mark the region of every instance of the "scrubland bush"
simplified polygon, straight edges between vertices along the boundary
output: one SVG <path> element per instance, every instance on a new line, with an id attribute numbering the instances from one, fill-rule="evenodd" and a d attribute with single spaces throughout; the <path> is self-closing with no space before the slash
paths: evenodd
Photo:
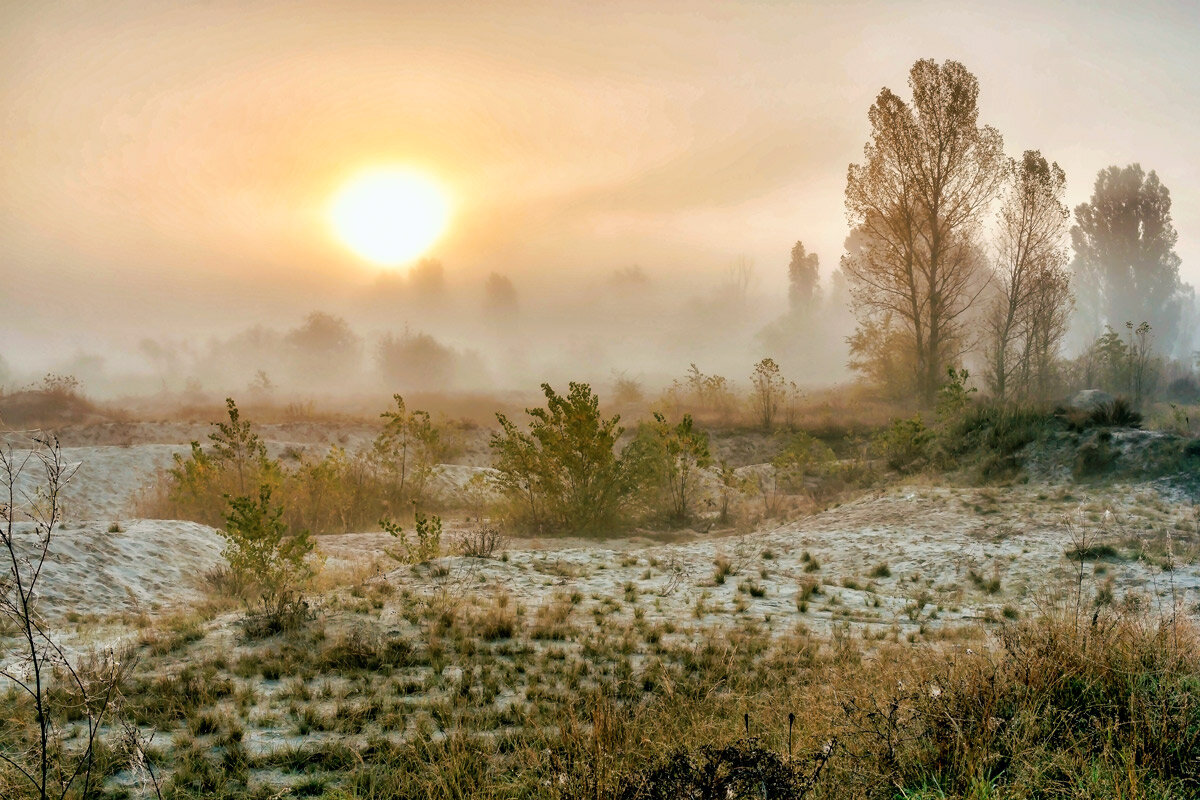
<path id="1" fill-rule="evenodd" d="M 758 422 L 764 430 L 772 430 L 780 412 L 780 406 L 784 403 L 786 391 L 786 383 L 782 376 L 778 365 L 772 358 L 764 358 L 755 365 L 751 378 L 751 383 L 753 388 L 752 401 Z"/>
<path id="2" fill-rule="evenodd" d="M 621 526 L 636 484 L 634 460 L 628 452 L 617 453 L 614 446 L 624 429 L 619 426 L 620 415 L 605 419 L 600 413 L 598 399 L 587 384 L 571 382 L 566 396 L 557 394 L 547 383 L 541 386 L 547 402 L 546 407 L 525 410 L 530 418 L 528 432 L 522 431 L 505 414 L 496 414 L 502 431 L 493 435 L 490 443 L 495 457 L 496 485 L 508 502 L 511 523 L 527 529 L 565 533 L 595 532 Z"/>
<path id="3" fill-rule="evenodd" d="M 474 558 L 494 558 L 504 549 L 508 542 L 508 538 L 497 528 L 489 526 L 475 527 L 460 535 L 457 542 L 457 551 L 459 555 Z"/>
<path id="4" fill-rule="evenodd" d="M 933 433 L 924 423 L 919 414 L 909 419 L 895 419 L 889 427 L 877 434 L 873 442 L 875 450 L 891 469 L 901 473 L 910 473 L 921 469 L 928 465 L 931 457 L 930 448 L 933 438 Z"/>
<path id="5" fill-rule="evenodd" d="M 651 514 L 665 512 L 671 522 L 684 525 L 692 516 L 701 490 L 700 473 L 712 464 L 708 434 L 696 427 L 690 415 L 685 415 L 679 423 L 672 426 L 662 414 L 655 412 L 652 421 L 640 425 L 630 453 L 646 491 L 646 498 Z"/>
<path id="6" fill-rule="evenodd" d="M 208 449 L 193 441 L 188 457 L 178 455 L 155 491 L 142 499 L 140 513 L 144 516 L 195 520 L 215 527 L 222 526 L 232 497 L 243 497 L 260 486 L 268 486 L 283 511 L 282 519 L 293 534 L 306 529 L 315 533 L 345 532 L 370 527 L 383 515 L 408 515 L 415 506 L 431 504 L 430 483 L 439 461 L 447 457 L 453 445 L 443 429 L 424 411 L 408 409 L 402 396 L 394 395 L 395 408 L 382 413 L 383 427 L 369 451 L 352 454 L 336 446 L 320 457 L 301 452 L 292 465 L 268 457 L 264 442 L 231 398 L 226 401 L 227 421 L 216 423 Z"/>
<path id="7" fill-rule="evenodd" d="M 830 447 L 806 433 L 802 431 L 793 434 L 786 439 L 783 448 L 771 461 L 776 480 L 781 486 L 791 490 L 803 489 L 805 478 L 821 478 L 826 476 L 835 464 L 835 455 Z"/>
<path id="8" fill-rule="evenodd" d="M 270 485 L 262 485 L 257 497 L 236 497 L 231 499 L 224 529 L 220 532 L 228 544 L 223 552 L 235 581 L 247 588 L 247 596 L 254 613 L 251 620 L 255 629 L 267 634 L 298 624 L 308 609 L 302 593 L 313 572 L 310 560 L 314 546 L 306 531 L 291 535 L 282 519 L 283 508 L 272 501 L 272 491 Z"/>
<path id="9" fill-rule="evenodd" d="M 442 519 L 437 516 L 427 516 L 418 511 L 414 515 L 414 535 L 411 540 L 400 525 L 391 520 L 383 519 L 379 522 L 380 527 L 399 542 L 399 550 L 387 550 L 388 555 L 398 562 L 405 564 L 418 564 L 427 562 L 441 554 Z"/>
<path id="10" fill-rule="evenodd" d="M 391 488 L 389 500 L 397 506 L 408 501 L 419 502 L 425 498 L 428 482 L 445 452 L 441 431 L 433 422 L 430 414 L 423 410 L 408 410 L 402 395 L 394 394 L 395 408 L 380 415 L 385 421 L 383 429 L 376 439 L 371 453 L 374 464 L 380 468 L 385 485 Z"/>
<path id="11" fill-rule="evenodd" d="M 684 381 L 675 380 L 663 394 L 661 404 L 670 411 L 671 416 L 680 417 L 687 413 L 708 423 L 729 424 L 734 421 L 738 411 L 739 399 L 732 384 L 724 377 L 716 374 L 708 375 L 700 371 L 696 364 L 692 362 Z"/>

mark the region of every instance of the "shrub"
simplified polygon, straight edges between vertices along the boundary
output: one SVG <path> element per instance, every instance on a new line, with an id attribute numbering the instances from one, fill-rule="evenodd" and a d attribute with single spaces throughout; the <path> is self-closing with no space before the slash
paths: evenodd
<path id="1" fill-rule="evenodd" d="M 764 358 L 755 365 L 751 378 L 753 389 L 753 402 L 758 420 L 764 430 L 772 430 L 779 411 L 779 406 L 785 395 L 786 385 L 777 363 L 772 358 Z"/>
<path id="2" fill-rule="evenodd" d="M 473 529 L 461 535 L 458 541 L 458 553 L 463 556 L 474 558 L 493 558 L 508 544 L 508 539 L 497 528 L 486 526 Z"/>
<path id="3" fill-rule="evenodd" d="M 424 501 L 428 481 L 434 474 L 443 449 L 441 431 L 434 425 L 430 413 L 420 410 L 409 411 L 401 394 L 394 394 L 395 409 L 383 412 L 381 416 L 385 421 L 383 430 L 375 440 L 372 452 L 374 463 L 380 467 L 391 484 L 390 500 L 393 507 L 400 508 L 406 503 Z"/>
<path id="4" fill-rule="evenodd" d="M 497 486 L 510 502 L 515 523 L 541 531 L 553 528 L 563 533 L 595 532 L 620 523 L 636 484 L 631 458 L 615 453 L 615 444 L 624 429 L 619 427 L 619 415 L 606 419 L 600 415 L 598 399 L 587 384 L 570 382 L 568 395 L 559 395 L 547 384 L 541 385 L 547 401 L 546 408 L 526 409 L 530 421 L 528 433 L 522 431 L 503 414 L 496 414 L 502 430 L 492 436 L 490 445 L 496 456 Z"/>
<path id="5" fill-rule="evenodd" d="M 649 503 L 654 511 L 665 507 L 668 518 L 677 523 L 685 523 L 690 519 L 697 494 L 700 489 L 700 471 L 711 465 L 708 434 L 695 428 L 692 417 L 686 414 L 678 424 L 670 425 L 662 414 L 655 412 L 652 422 L 642 424 L 630 451 L 631 469 L 635 469 L 648 489 Z"/>
<path id="6" fill-rule="evenodd" d="M 280 475 L 278 465 L 267 458 L 265 445 L 248 420 L 244 420 L 234 400 L 226 398 L 227 421 L 214 423 L 214 430 L 209 435 L 210 449 L 206 450 L 196 441 L 191 442 L 191 454 L 186 458 L 178 454 L 174 455 L 174 466 L 169 469 L 164 490 L 166 503 L 154 510 L 176 518 L 190 519 L 216 527 L 221 526 L 227 511 L 227 497 L 231 495 L 246 495 L 246 486 L 279 485 Z"/>
<path id="7" fill-rule="evenodd" d="M 775 479 L 782 488 L 793 490 L 801 488 L 804 477 L 823 477 L 835 461 L 835 455 L 827 445 L 803 431 L 792 435 L 778 454 L 771 460 Z"/>
<path id="8" fill-rule="evenodd" d="M 874 443 L 875 449 L 891 469 L 904 473 L 914 472 L 926 466 L 930 459 L 930 449 L 934 434 L 926 427 L 919 414 L 910 419 L 894 419 L 890 426 L 876 436 Z"/>
<path id="9" fill-rule="evenodd" d="M 380 520 L 380 525 L 384 531 L 400 541 L 400 550 L 387 550 L 388 555 L 401 563 L 408 564 L 425 563 L 438 556 L 441 549 L 442 521 L 438 516 L 427 516 L 417 511 L 414 516 L 414 538 L 411 542 L 402 527 L 394 522 L 386 519 Z"/>
<path id="10" fill-rule="evenodd" d="M 263 484 L 257 497 L 237 497 L 231 499 L 225 527 L 221 534 L 228 543 L 223 554 L 229 563 L 231 574 L 248 586 L 251 606 L 261 614 L 259 632 L 272 632 L 290 627 L 300 619 L 307 609 L 302 592 L 313 571 L 308 560 L 315 546 L 308 533 L 290 534 L 282 519 L 283 508 L 272 502 L 272 488 Z"/>
<path id="11" fill-rule="evenodd" d="M 228 510 L 228 496 L 245 496 L 247 486 L 269 485 L 284 508 L 283 520 L 294 535 L 306 530 L 319 534 L 362 530 L 386 514 L 407 508 L 415 501 L 428 502 L 428 482 L 451 446 L 444 432 L 425 411 L 407 409 L 402 397 L 395 395 L 395 408 L 380 414 L 386 423 L 367 453 L 349 453 L 337 445 L 318 457 L 297 450 L 284 455 L 288 466 L 267 457 L 266 446 L 231 398 L 227 400 L 228 421 L 215 424 L 209 449 L 193 441 L 189 456 L 176 455 L 174 465 L 161 479 L 155 492 L 141 499 L 139 513 L 148 517 L 192 519 L 219 528 Z"/>

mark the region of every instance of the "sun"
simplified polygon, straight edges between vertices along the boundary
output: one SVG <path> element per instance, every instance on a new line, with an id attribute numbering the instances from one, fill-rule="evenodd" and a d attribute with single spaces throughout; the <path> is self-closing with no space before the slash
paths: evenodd
<path id="1" fill-rule="evenodd" d="M 397 167 L 370 169 L 348 180 L 334 195 L 330 208 L 330 219 L 335 232 L 344 244 L 364 259 L 381 266 L 393 267 L 410 262 L 427 251 L 444 232 L 449 222 L 450 206 L 446 194 L 433 179 L 414 169 Z"/>

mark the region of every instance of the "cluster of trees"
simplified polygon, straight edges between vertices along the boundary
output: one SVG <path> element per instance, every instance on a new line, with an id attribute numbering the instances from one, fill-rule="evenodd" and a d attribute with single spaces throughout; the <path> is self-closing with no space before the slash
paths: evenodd
<path id="1" fill-rule="evenodd" d="M 386 332 L 371 342 L 355 332 L 345 318 L 316 310 L 293 329 L 282 331 L 257 326 L 212 343 L 190 368 L 201 374 L 228 376 L 232 372 L 254 375 L 248 387 L 258 396 L 269 395 L 280 386 L 330 389 L 382 383 L 409 391 L 436 391 L 453 389 L 486 372 L 481 358 L 475 353 L 455 348 L 426 333 L 405 329 L 399 333 Z M 183 373 L 186 369 L 179 353 L 147 341 L 142 351 L 164 377 Z"/>
<path id="2" fill-rule="evenodd" d="M 1077 326 L 1086 341 L 1099 341 L 1108 329 L 1146 325 L 1169 354 L 1185 354 L 1192 341 L 1193 291 L 1180 280 L 1168 191 L 1153 172 L 1146 175 L 1138 165 L 1101 171 L 1091 200 L 1076 208 L 1073 228 L 1064 202 L 1066 177 L 1062 169 L 1033 149 L 1016 159 L 1006 157 L 1000 132 L 978 121 L 978 79 L 959 63 L 921 60 L 910 71 L 911 102 L 884 88 L 868 113 L 872 131 L 861 162 L 849 166 L 845 196 L 851 231 L 841 265 L 858 325 L 850 341 L 853 367 L 899 396 L 914 395 L 931 407 L 950 367 L 975 358 L 991 395 L 1002 401 L 1047 400 L 1061 390 L 1060 355 L 1070 328 L 1073 304 L 1078 302 Z M 815 266 L 798 243 L 790 269 L 793 305 L 812 303 Z M 1069 228 L 1074 259 L 1065 244 Z"/>

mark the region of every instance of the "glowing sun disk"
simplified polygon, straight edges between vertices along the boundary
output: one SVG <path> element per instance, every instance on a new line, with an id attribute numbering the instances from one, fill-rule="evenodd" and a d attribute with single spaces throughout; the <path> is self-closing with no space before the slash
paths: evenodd
<path id="1" fill-rule="evenodd" d="M 444 232 L 449 221 L 449 203 L 444 192 L 433 180 L 414 170 L 399 168 L 380 168 L 367 171 L 351 179 L 338 190 L 331 203 L 330 216 L 333 227 L 341 241 L 362 258 L 382 266 L 396 266 L 413 260 L 428 250 Z"/>

